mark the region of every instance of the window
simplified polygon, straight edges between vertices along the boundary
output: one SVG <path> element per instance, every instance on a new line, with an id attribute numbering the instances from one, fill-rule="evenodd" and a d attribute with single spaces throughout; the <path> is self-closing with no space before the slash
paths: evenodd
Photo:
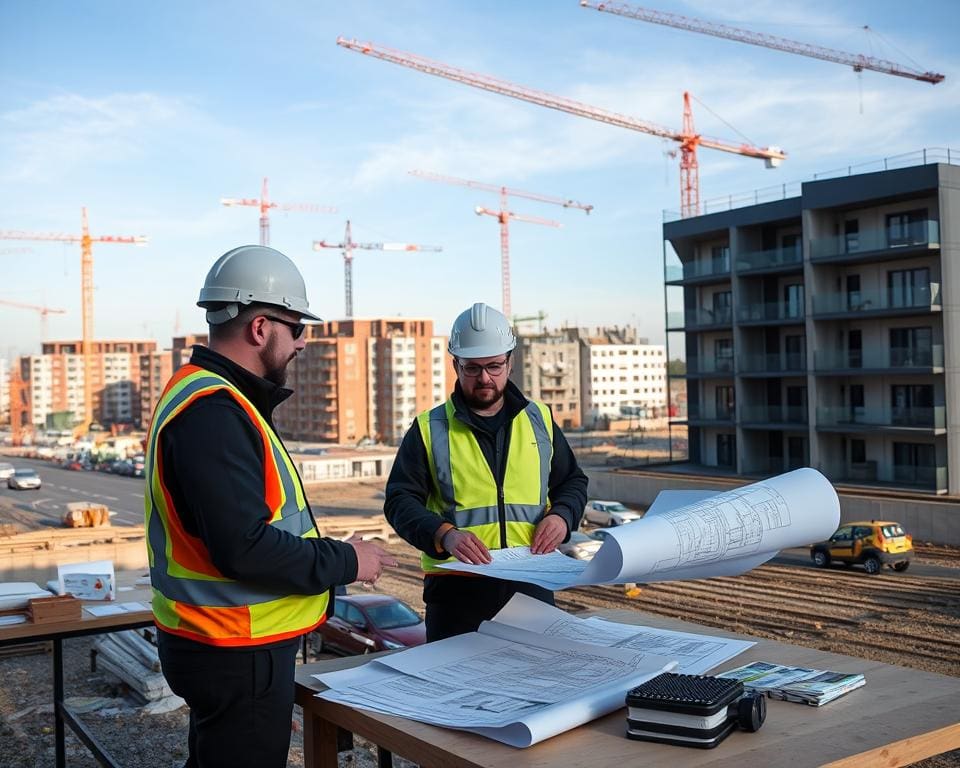
<path id="1" fill-rule="evenodd" d="M 788 318 L 800 318 L 804 316 L 804 287 L 802 283 L 784 285 L 784 316 Z"/>
<path id="2" fill-rule="evenodd" d="M 926 234 L 926 221 L 927 213 L 925 209 L 896 213 L 887 215 L 886 219 L 887 239 L 888 247 L 895 247 L 925 243 L 927 239 Z"/>
<path id="3" fill-rule="evenodd" d="M 865 441 L 861 439 L 852 439 L 850 442 L 850 460 L 852 464 L 862 464 L 866 462 L 866 458 Z"/>
<path id="4" fill-rule="evenodd" d="M 862 332 L 859 330 L 850 330 L 848 337 L 848 348 L 847 367 L 854 368 L 861 368 L 863 363 L 862 348 Z"/>
<path id="5" fill-rule="evenodd" d="M 717 371 L 733 371 L 733 340 L 729 338 L 723 338 L 714 340 L 714 352 Z"/>
<path id="6" fill-rule="evenodd" d="M 844 231 L 845 251 L 849 253 L 858 251 L 860 247 L 859 234 L 859 222 L 856 218 L 844 221 Z"/>
<path id="7" fill-rule="evenodd" d="M 713 314 L 713 321 L 718 323 L 729 322 L 731 317 L 732 297 L 732 291 L 714 293 L 712 298 Z"/>
<path id="8" fill-rule="evenodd" d="M 800 261 L 802 257 L 802 250 L 801 252 L 802 243 L 800 234 L 795 233 L 784 234 L 781 239 L 781 249 L 784 262 L 789 262 Z"/>
<path id="9" fill-rule="evenodd" d="M 900 328 L 890 329 L 890 366 L 895 367 L 933 366 L 932 327 L 916 327 L 914 328 Z"/>
<path id="10" fill-rule="evenodd" d="M 735 395 L 733 386 L 718 386 L 715 391 L 716 419 L 733 419 L 735 411 Z"/>
<path id="11" fill-rule="evenodd" d="M 853 311 L 857 311 L 865 308 L 861 296 L 861 290 L 860 275 L 846 275 L 847 308 Z"/>
<path id="12" fill-rule="evenodd" d="M 712 273 L 716 274 L 730 272 L 730 255 L 729 246 L 725 245 L 723 246 L 715 246 L 711 248 L 711 253 Z"/>
<path id="13" fill-rule="evenodd" d="M 718 434 L 716 437 L 717 459 L 717 465 L 725 467 L 734 467 L 736 459 L 735 452 L 735 444 L 736 440 L 734 434 Z"/>
<path id="14" fill-rule="evenodd" d="M 915 269 L 891 271 L 887 276 L 887 284 L 890 307 L 902 307 L 929 306 L 931 301 L 930 288 L 930 270 L 925 267 Z"/>
<path id="15" fill-rule="evenodd" d="M 849 389 L 849 406 L 850 412 L 849 417 L 851 422 L 862 421 L 865 413 L 864 385 L 860 384 L 852 384 Z"/>
<path id="16" fill-rule="evenodd" d="M 785 359 L 786 370 L 793 371 L 805 370 L 805 335 L 788 335 L 784 337 L 786 360 Z"/>
<path id="17" fill-rule="evenodd" d="M 893 442 L 894 460 L 894 481 L 915 484 L 931 484 L 935 482 L 936 458 L 935 446 L 931 444 Z"/>
<path id="18" fill-rule="evenodd" d="M 933 400 L 934 394 L 932 385 L 891 385 L 891 416 L 893 424 L 899 426 L 933 426 L 934 422 L 933 413 Z"/>

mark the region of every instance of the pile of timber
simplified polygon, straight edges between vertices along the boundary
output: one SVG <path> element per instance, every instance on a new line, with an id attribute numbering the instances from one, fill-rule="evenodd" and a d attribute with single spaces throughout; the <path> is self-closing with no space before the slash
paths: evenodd
<path id="1" fill-rule="evenodd" d="M 98 543 L 108 543 L 117 544 L 144 538 L 144 526 L 118 527 L 109 527 L 101 526 L 94 528 L 76 528 L 36 530 L 8 535 L 0 535 L 0 555 L 23 553 L 39 550 L 61 550 L 67 548 Z"/>
<path id="2" fill-rule="evenodd" d="M 143 703 L 154 703 L 166 700 L 173 704 L 171 709 L 183 703 L 171 690 L 161 671 L 157 647 L 135 629 L 103 635 L 95 641 L 94 646 L 96 654 L 95 662 L 98 669 L 102 668 L 120 681 L 136 699 Z"/>
<path id="3" fill-rule="evenodd" d="M 397 536 L 382 514 L 366 516 L 352 515 L 344 515 L 320 516 L 315 519 L 321 536 L 345 540 L 354 536 L 362 537 L 364 539 L 379 539 L 386 542 Z"/>
<path id="4" fill-rule="evenodd" d="M 110 526 L 109 508 L 105 505 L 87 501 L 67 503 L 65 512 L 62 519 L 65 526 L 73 528 Z"/>

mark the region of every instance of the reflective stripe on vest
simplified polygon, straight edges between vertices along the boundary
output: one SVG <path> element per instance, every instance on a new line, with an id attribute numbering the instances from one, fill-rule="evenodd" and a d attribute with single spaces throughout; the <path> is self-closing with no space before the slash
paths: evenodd
<path id="1" fill-rule="evenodd" d="M 502 548 L 500 508 L 496 480 L 470 427 L 456 417 L 451 399 L 445 403 L 418 415 L 418 425 L 425 446 L 434 487 L 427 499 L 426 507 L 463 530 L 470 530 L 490 549 Z M 549 507 L 548 484 L 553 452 L 552 437 L 552 420 L 548 407 L 532 400 L 512 421 L 503 485 L 504 527 L 507 547 L 530 545 L 536 525 Z M 421 553 L 421 565 L 425 572 L 448 573 L 435 567 L 443 561 Z"/>
<path id="2" fill-rule="evenodd" d="M 264 459 L 264 501 L 270 515 L 268 523 L 292 535 L 304 538 L 317 538 L 300 479 L 276 433 L 246 397 L 225 378 L 191 364 L 180 369 L 169 382 L 156 409 L 150 430 L 145 463 L 146 478 L 145 509 L 147 540 L 155 619 L 162 629 L 212 645 L 257 645 L 303 634 L 323 622 L 329 601 L 329 592 L 318 595 L 287 595 L 264 589 L 253 588 L 226 577 L 216 569 L 202 540 L 184 531 L 163 480 L 160 438 L 163 429 L 196 399 L 225 390 L 242 406 L 261 436 Z"/>

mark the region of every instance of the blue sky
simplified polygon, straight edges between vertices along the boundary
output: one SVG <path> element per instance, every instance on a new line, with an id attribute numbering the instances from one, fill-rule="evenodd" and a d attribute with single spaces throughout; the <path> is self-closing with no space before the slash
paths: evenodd
<path id="1" fill-rule="evenodd" d="M 693 93 L 696 129 L 710 136 L 783 147 L 789 158 L 774 172 L 761 161 L 703 149 L 699 154 L 703 200 L 808 178 L 812 173 L 930 147 L 960 148 L 960 60 L 956 43 L 960 4 L 947 0 L 902 5 L 891 0 L 836 2 L 664 0 L 652 7 L 888 59 L 948 75 L 938 86 L 867 72 L 858 78 L 849 68 L 581 9 L 576 0 L 456 2 L 410 0 L 333 2 L 87 2 L 4 0 L 0 4 L 0 230 L 80 232 L 80 206 L 88 206 L 92 234 L 144 234 L 149 246 L 95 245 L 95 325 L 98 338 L 147 337 L 167 346 L 178 322 L 180 333 L 204 330 L 196 296 L 210 263 L 229 247 L 258 240 L 258 210 L 221 207 L 220 197 L 256 197 L 266 175 L 276 202 L 334 205 L 338 214 L 273 213 L 271 244 L 293 257 L 305 274 L 312 309 L 331 320 L 344 314 L 342 259 L 337 251 L 312 252 L 313 239 L 340 240 L 348 217 L 357 241 L 403 241 L 442 245 L 444 253 L 400 254 L 360 251 L 353 266 L 355 315 L 432 316 L 443 334 L 457 313 L 475 300 L 500 304 L 499 243 L 496 220 L 472 213 L 475 205 L 497 206 L 496 196 L 412 178 L 414 168 L 590 203 L 592 215 L 515 198 L 512 211 L 560 221 L 563 229 L 517 223 L 510 227 L 514 313 L 547 312 L 549 324 L 633 324 L 654 341 L 663 341 L 661 211 L 679 209 L 678 160 L 667 156 L 674 143 L 498 96 L 347 51 L 334 44 L 338 35 L 383 44 L 679 130 L 684 89 Z M 80 254 L 78 245 L 2 241 L 0 299 L 64 308 L 68 314 L 49 317 L 49 338 L 80 336 Z M 38 350 L 41 327 L 37 314 L 0 306 L 0 357 Z"/>

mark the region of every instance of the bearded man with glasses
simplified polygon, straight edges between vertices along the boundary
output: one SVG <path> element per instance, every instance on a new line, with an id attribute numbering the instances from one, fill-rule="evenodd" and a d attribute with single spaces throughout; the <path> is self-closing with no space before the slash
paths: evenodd
<path id="1" fill-rule="evenodd" d="M 273 409 L 294 393 L 284 387 L 288 365 L 306 347 L 304 320 L 320 320 L 309 310 L 303 278 L 294 263 L 279 251 L 263 246 L 241 246 L 220 256 L 208 273 L 198 301 L 209 323 L 209 347 L 196 345 L 189 364 L 179 369 L 167 384 L 152 419 L 145 462 L 145 523 L 160 661 L 168 684 L 190 706 L 187 767 L 280 768 L 287 765 L 295 687 L 295 661 L 301 638 L 332 614 L 335 587 L 356 581 L 375 582 L 385 566 L 397 565 L 393 558 L 372 542 L 320 539 L 300 477 L 272 422 Z"/>
<path id="2" fill-rule="evenodd" d="M 506 316 L 481 302 L 464 311 L 453 324 L 448 347 L 457 376 L 454 392 L 445 403 L 420 414 L 404 436 L 386 487 L 385 516 L 398 534 L 421 552 L 428 642 L 476 630 L 482 621 L 490 619 L 519 591 L 553 605 L 553 593 L 536 585 L 456 573 L 437 566 L 452 560 L 475 564 L 490 563 L 492 549 L 528 545 L 534 554 L 549 554 L 578 528 L 587 498 L 587 480 L 546 404 L 528 400 L 509 378 L 516 339 Z"/>

